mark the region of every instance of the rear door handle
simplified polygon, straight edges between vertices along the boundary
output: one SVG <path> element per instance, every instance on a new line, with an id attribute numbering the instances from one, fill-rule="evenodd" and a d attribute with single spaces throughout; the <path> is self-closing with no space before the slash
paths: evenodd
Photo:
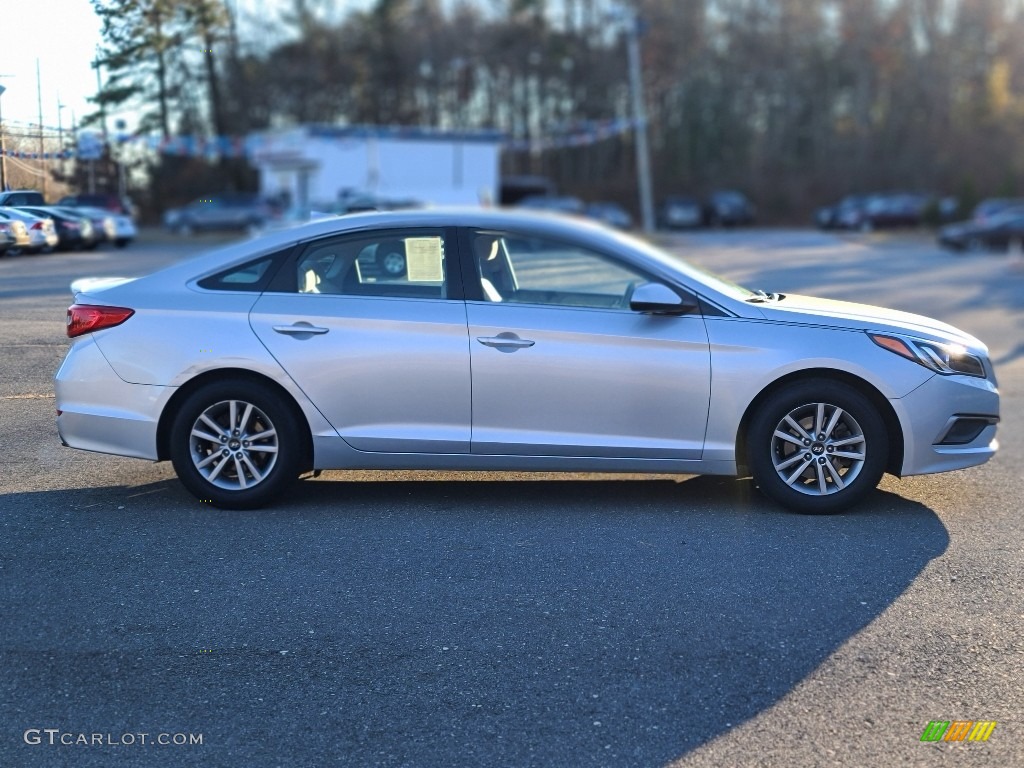
<path id="1" fill-rule="evenodd" d="M 492 337 L 477 337 L 477 341 L 483 345 L 496 348 L 502 351 L 511 351 L 515 349 L 533 347 L 536 341 L 519 338 L 513 334 L 499 334 L 498 336 Z"/>
<path id="2" fill-rule="evenodd" d="M 314 326 L 308 323 L 303 322 L 299 322 L 291 325 L 279 325 L 273 326 L 273 330 L 278 333 L 289 335 L 300 335 L 307 334 L 312 335 L 327 334 L 330 328 Z"/>

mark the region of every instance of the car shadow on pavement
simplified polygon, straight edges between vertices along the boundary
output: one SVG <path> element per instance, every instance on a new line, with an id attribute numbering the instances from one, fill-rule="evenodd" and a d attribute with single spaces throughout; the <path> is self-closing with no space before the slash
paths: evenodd
<path id="1" fill-rule="evenodd" d="M 113 487 L 0 496 L 7 523 L 3 552 L 4 678 L 0 685 L 0 755 L 8 765 L 51 765 L 55 755 L 21 743 L 24 728 L 51 727 L 108 732 L 168 729 L 204 733 L 203 746 L 160 752 L 161 765 L 375 765 L 657 766 L 667 764 L 776 703 L 898 598 L 949 542 L 945 527 L 928 507 L 879 490 L 851 514 L 822 517 L 790 515 L 764 502 L 749 481 L 706 477 L 682 480 L 309 481 L 274 509 L 230 513 L 195 503 L 171 480 L 131 489 Z M 75 765 L 121 765 L 141 756 L 125 748 L 77 750 Z"/>

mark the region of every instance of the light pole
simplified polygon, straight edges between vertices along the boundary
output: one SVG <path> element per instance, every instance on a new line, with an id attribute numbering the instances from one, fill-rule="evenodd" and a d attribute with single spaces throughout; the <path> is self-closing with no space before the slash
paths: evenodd
<path id="1" fill-rule="evenodd" d="M 640 19 L 634 9 L 628 9 L 627 14 L 627 41 L 633 117 L 636 137 L 636 156 L 642 225 L 645 232 L 650 233 L 654 231 L 654 220 L 652 187 L 648 141 L 647 119 L 641 73 L 640 39 Z"/>
<path id="2" fill-rule="evenodd" d="M 4 131 L 2 115 L 2 109 L 0 109 L 0 191 L 6 190 L 7 185 L 6 176 L 6 152 L 4 138 Z M 3 85 L 0 85 L 0 101 L 2 101 L 2 95 L 6 89 Z"/>
<path id="3" fill-rule="evenodd" d="M 58 166 L 60 170 L 60 174 L 63 181 L 66 174 L 66 167 L 64 155 L 63 126 L 62 128 L 62 110 L 67 106 L 61 103 L 59 94 L 58 92 L 57 105 L 58 127 Z"/>

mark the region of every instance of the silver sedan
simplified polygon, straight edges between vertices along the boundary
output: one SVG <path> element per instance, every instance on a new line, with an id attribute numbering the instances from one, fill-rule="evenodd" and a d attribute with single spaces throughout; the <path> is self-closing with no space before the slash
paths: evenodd
<path id="1" fill-rule="evenodd" d="M 225 508 L 254 508 L 275 499 L 304 471 L 342 468 L 609 471 L 736 475 L 750 473 L 764 494 L 797 512 L 826 513 L 844 509 L 869 494 L 886 471 L 901 476 L 981 465 L 997 451 L 998 391 L 985 345 L 960 330 L 928 318 L 864 305 L 751 291 L 710 275 L 638 239 L 581 220 L 528 212 L 435 209 L 358 215 L 321 220 L 230 246 L 139 279 L 79 280 L 66 327 L 74 342 L 55 378 L 59 434 L 67 446 L 151 460 L 171 460 L 182 483 L 198 498 Z M 401 271 L 381 268 L 400 259 Z"/>

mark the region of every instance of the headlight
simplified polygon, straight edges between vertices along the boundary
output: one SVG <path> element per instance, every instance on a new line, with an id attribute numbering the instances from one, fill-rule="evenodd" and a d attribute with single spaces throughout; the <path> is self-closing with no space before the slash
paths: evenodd
<path id="1" fill-rule="evenodd" d="M 907 359 L 922 365 L 940 374 L 946 375 L 959 374 L 985 378 L 986 374 L 981 358 L 968 352 L 962 345 L 927 341 L 910 337 L 868 333 L 869 337 L 878 345 Z"/>

